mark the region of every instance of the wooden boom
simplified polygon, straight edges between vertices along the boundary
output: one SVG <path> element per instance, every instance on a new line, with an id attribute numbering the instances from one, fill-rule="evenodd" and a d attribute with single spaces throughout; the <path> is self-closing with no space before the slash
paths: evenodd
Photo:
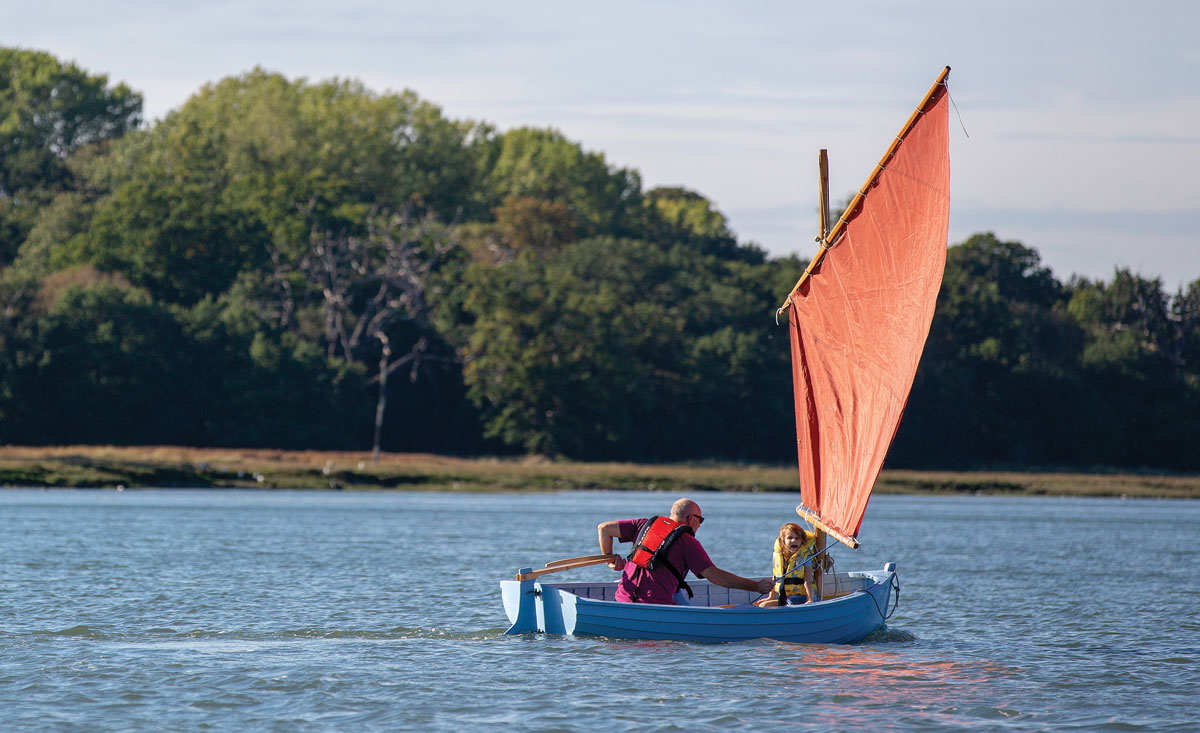
<path id="1" fill-rule="evenodd" d="M 854 538 L 830 526 L 818 515 L 808 510 L 802 506 L 798 506 L 795 511 L 802 517 L 813 525 L 852 549 L 858 549 L 860 543 Z"/>

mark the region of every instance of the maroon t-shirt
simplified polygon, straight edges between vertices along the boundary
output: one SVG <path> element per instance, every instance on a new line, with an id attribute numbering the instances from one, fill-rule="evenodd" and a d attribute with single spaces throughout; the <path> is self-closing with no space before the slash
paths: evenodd
<path id="1" fill-rule="evenodd" d="M 675 575 L 661 562 L 650 572 L 627 561 L 615 595 L 616 601 L 664 604 L 674 604 L 674 594 L 679 588 L 679 582 Z M 667 551 L 666 559 L 685 577 L 689 571 L 698 577 L 713 564 L 703 547 L 693 535 L 685 533 L 680 535 Z M 634 542 L 645 524 L 649 522 L 649 517 L 618 522 L 619 542 Z"/>

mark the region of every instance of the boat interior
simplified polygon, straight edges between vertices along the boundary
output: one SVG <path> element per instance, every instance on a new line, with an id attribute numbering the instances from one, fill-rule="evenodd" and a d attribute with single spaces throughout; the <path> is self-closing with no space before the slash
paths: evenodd
<path id="1" fill-rule="evenodd" d="M 705 580 L 690 580 L 689 584 L 694 594 L 690 605 L 716 607 L 747 604 L 764 597 L 756 592 L 726 588 L 714 585 Z M 849 594 L 858 590 L 864 590 L 877 581 L 869 575 L 861 572 L 825 573 L 822 579 L 822 600 L 828 600 Z M 542 583 L 580 597 L 594 600 L 615 601 L 616 582 L 606 583 Z"/>

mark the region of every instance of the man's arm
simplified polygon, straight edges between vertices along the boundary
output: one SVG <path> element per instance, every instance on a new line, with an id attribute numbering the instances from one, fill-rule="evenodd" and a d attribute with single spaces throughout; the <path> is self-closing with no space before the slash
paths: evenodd
<path id="1" fill-rule="evenodd" d="M 723 570 L 715 566 L 711 566 L 699 575 L 714 584 L 726 588 L 747 590 L 762 593 L 769 593 L 774 585 L 772 578 L 751 579 L 742 577 Z"/>
<path id="2" fill-rule="evenodd" d="M 618 521 L 609 521 L 599 524 L 597 528 L 599 548 L 602 554 L 612 554 L 613 540 L 620 540 L 620 529 Z M 618 556 L 607 564 L 613 570 L 619 571 L 623 569 L 625 562 L 623 557 Z"/>

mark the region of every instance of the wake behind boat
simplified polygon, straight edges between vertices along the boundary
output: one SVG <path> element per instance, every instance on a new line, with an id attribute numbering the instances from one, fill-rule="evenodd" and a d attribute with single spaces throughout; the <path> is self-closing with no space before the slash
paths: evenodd
<path id="1" fill-rule="evenodd" d="M 813 560 L 825 551 L 826 534 L 856 550 L 863 516 L 907 401 L 931 323 L 945 263 L 949 214 L 948 94 L 946 66 L 835 225 L 828 230 L 827 157 L 821 150 L 820 248 L 776 314 L 787 313 L 790 334 L 801 500 L 796 512 L 818 528 L 815 553 L 796 566 L 812 563 L 818 599 L 795 607 L 761 608 L 750 604 L 760 595 L 694 581 L 691 606 L 616 602 L 617 583 L 544 583 L 537 580 L 545 574 L 608 561 L 605 555 L 547 564 L 542 570 L 522 569 L 515 580 L 501 582 L 504 606 L 512 625 L 507 633 L 539 632 L 639 639 L 670 639 L 717 642 L 760 638 L 819 643 L 859 642 L 885 623 L 900 592 L 894 563 L 878 571 L 823 573 Z"/>

